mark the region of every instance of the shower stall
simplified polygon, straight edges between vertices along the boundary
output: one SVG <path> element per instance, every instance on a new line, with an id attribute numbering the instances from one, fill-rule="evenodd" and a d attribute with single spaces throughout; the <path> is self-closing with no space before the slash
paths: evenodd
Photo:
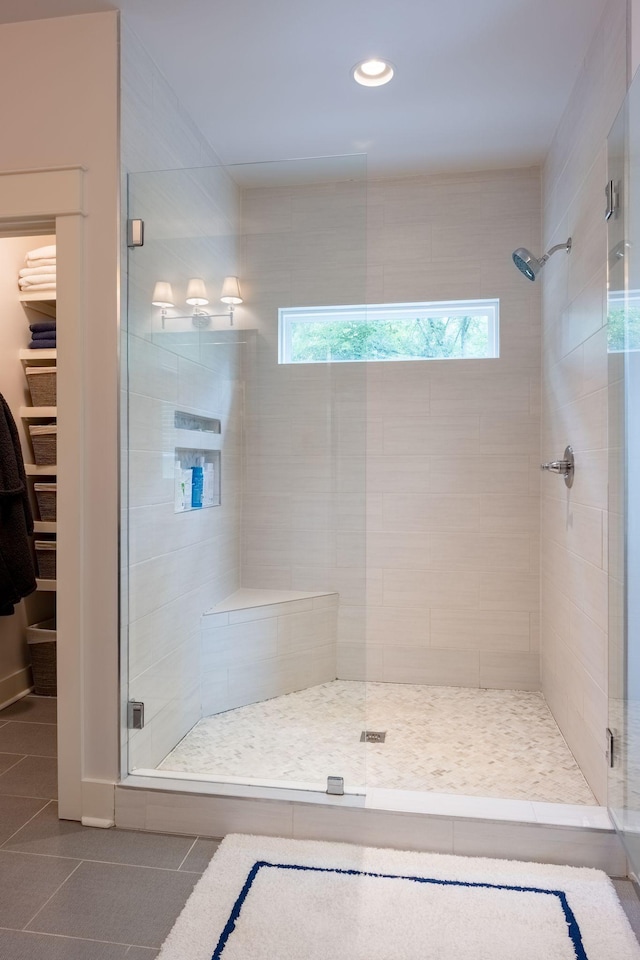
<path id="1" fill-rule="evenodd" d="M 123 593 L 126 597 L 128 735 L 122 763 L 130 775 L 179 785 L 281 789 L 309 795 L 442 794 L 596 806 L 597 801 L 560 732 L 539 688 L 540 293 L 514 271 L 508 252 L 523 241 L 535 249 L 541 231 L 538 171 L 367 182 L 365 158 L 352 157 L 140 173 L 129 176 L 129 218 L 144 223 L 144 244 L 129 247 L 127 327 L 123 332 L 126 428 Z M 468 259 L 499 198 L 508 197 L 509 214 L 485 242 L 482 262 Z M 232 284 L 235 310 L 221 298 Z"/>

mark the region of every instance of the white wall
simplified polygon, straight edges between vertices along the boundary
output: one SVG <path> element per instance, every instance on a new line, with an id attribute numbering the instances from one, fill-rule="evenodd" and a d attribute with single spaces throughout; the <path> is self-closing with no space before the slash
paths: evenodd
<path id="1" fill-rule="evenodd" d="M 542 663 L 543 689 L 556 720 L 599 801 L 606 802 L 606 775 L 608 582 L 607 567 L 607 374 L 606 299 L 607 230 L 602 203 L 607 176 L 607 136 L 625 95 L 627 80 L 627 5 L 625 0 L 609 0 L 546 160 L 543 172 L 543 246 L 574 239 L 570 256 L 558 253 L 550 261 L 543 272 L 543 408 L 541 457 L 546 460 L 559 457 L 568 442 L 574 447 L 576 459 L 575 484 L 570 492 L 556 476 L 544 476 L 542 490 Z"/>
<path id="2" fill-rule="evenodd" d="M 6 94 L 0 104 L 3 169 L 17 170 L 76 165 L 86 168 L 85 290 L 83 342 L 84 390 L 81 478 L 81 504 L 85 517 L 82 552 L 87 589 L 84 599 L 84 631 L 82 639 L 82 681 L 76 692 L 85 712 L 82 739 L 82 778 L 111 781 L 117 779 L 118 721 L 117 692 L 118 638 L 117 388 L 118 376 L 118 198 L 119 176 L 118 135 L 118 15 L 114 12 L 1 25 L 0 85 Z M 107 790 L 107 806 L 112 800 L 112 791 Z"/>
<path id="3" fill-rule="evenodd" d="M 145 246 L 130 253 L 127 280 L 127 335 L 123 339 L 122 409 L 125 413 L 123 463 L 129 510 L 123 514 L 124 551 L 124 627 L 128 626 L 129 689 L 122 695 L 145 702 L 145 728 L 131 736 L 130 768 L 154 767 L 201 716 L 200 618 L 203 612 L 237 589 L 240 583 L 241 430 L 244 344 L 225 319 L 214 320 L 211 329 L 199 333 L 185 316 L 194 309 L 185 303 L 187 279 L 202 276 L 208 285 L 212 312 L 223 312 L 218 299 L 224 275 L 237 275 L 239 193 L 135 36 L 124 23 L 122 35 L 122 155 L 125 170 L 134 175 L 129 180 L 130 216 L 145 219 Z M 222 506 L 192 512 L 174 513 L 174 452 L 177 442 L 173 416 L 176 409 L 222 420 Z M 162 330 L 159 309 L 150 305 L 155 280 L 171 281 L 176 301 Z"/>
<path id="4" fill-rule="evenodd" d="M 528 283 L 512 266 L 511 251 L 518 246 L 538 247 L 540 231 L 540 182 L 537 170 L 513 170 L 482 174 L 373 181 L 366 199 L 358 182 L 245 190 L 243 196 L 244 259 L 251 311 L 259 331 L 256 377 L 248 379 L 247 491 L 243 556 L 243 586 L 336 590 L 340 595 L 338 674 L 344 678 L 538 689 L 539 367 L 539 286 Z M 499 360 L 345 364 L 284 367 L 277 365 L 277 306 L 500 297 L 501 355 Z M 361 276 L 366 241 L 367 281 Z"/>
<path id="5" fill-rule="evenodd" d="M 26 252 L 42 245 L 55 242 L 55 237 L 31 237 L 0 238 L 0 391 L 10 407 L 18 428 L 25 462 L 31 462 L 29 443 L 25 435 L 24 424 L 18 416 L 19 406 L 31 403 L 22 364 L 18 358 L 18 351 L 27 347 L 30 339 L 29 324 L 44 318 L 25 308 L 18 300 L 17 274 L 23 264 Z M 54 615 L 54 599 L 51 594 L 35 593 L 18 604 L 12 617 L 0 617 L 0 704 L 31 689 L 31 677 L 25 633 L 25 626 Z"/>

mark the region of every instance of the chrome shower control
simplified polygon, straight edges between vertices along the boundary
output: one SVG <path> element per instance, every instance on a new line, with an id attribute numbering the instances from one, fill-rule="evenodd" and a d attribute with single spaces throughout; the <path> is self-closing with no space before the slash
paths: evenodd
<path id="1" fill-rule="evenodd" d="M 567 446 L 564 452 L 563 459 L 549 462 L 541 464 L 541 470 L 552 472 L 558 474 L 564 478 L 566 486 L 570 488 L 573 484 L 575 465 L 573 450 L 571 446 Z"/>

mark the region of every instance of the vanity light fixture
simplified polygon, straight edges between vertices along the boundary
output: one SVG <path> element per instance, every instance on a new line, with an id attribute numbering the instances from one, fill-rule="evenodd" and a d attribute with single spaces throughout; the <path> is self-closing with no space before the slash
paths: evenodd
<path id="1" fill-rule="evenodd" d="M 199 306 L 207 305 L 209 301 L 204 280 L 197 278 L 193 278 L 188 281 L 186 301 L 189 305 Z"/>
<path id="2" fill-rule="evenodd" d="M 361 85 L 373 87 L 383 85 L 389 82 L 394 76 L 394 67 L 390 62 L 377 58 L 371 58 L 358 63 L 352 70 L 352 75 L 356 82 Z"/>
<path id="3" fill-rule="evenodd" d="M 152 296 L 152 304 L 161 308 L 162 327 L 164 328 L 167 314 L 167 309 L 174 306 L 174 298 L 172 288 L 170 283 L 166 281 L 156 281 Z"/>
<path id="4" fill-rule="evenodd" d="M 187 288 L 186 303 L 195 308 L 191 317 L 194 326 L 201 328 L 209 326 L 210 319 L 220 317 L 228 317 L 232 327 L 235 306 L 243 302 L 240 290 L 238 277 L 229 276 L 224 279 L 220 300 L 229 305 L 228 313 L 213 314 L 201 309 L 210 303 L 205 283 L 202 278 L 191 278 L 188 282 Z M 175 306 L 171 284 L 165 281 L 157 281 L 154 287 L 152 299 L 152 304 L 161 308 L 162 329 L 164 329 L 167 316 L 167 308 Z M 183 319 L 181 316 L 174 319 Z"/>

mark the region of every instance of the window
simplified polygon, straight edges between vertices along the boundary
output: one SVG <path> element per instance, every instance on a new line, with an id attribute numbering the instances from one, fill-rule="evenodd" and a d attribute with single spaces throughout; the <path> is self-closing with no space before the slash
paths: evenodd
<path id="1" fill-rule="evenodd" d="M 613 353 L 636 351 L 640 350 L 640 290 L 630 290 L 625 292 L 621 291 L 610 292 L 608 299 L 608 323 L 607 328 L 608 352 Z"/>
<path id="2" fill-rule="evenodd" d="M 499 356 L 499 300 L 486 300 L 369 305 L 279 308 L 279 362 L 284 364 L 333 362 L 495 358 Z"/>

